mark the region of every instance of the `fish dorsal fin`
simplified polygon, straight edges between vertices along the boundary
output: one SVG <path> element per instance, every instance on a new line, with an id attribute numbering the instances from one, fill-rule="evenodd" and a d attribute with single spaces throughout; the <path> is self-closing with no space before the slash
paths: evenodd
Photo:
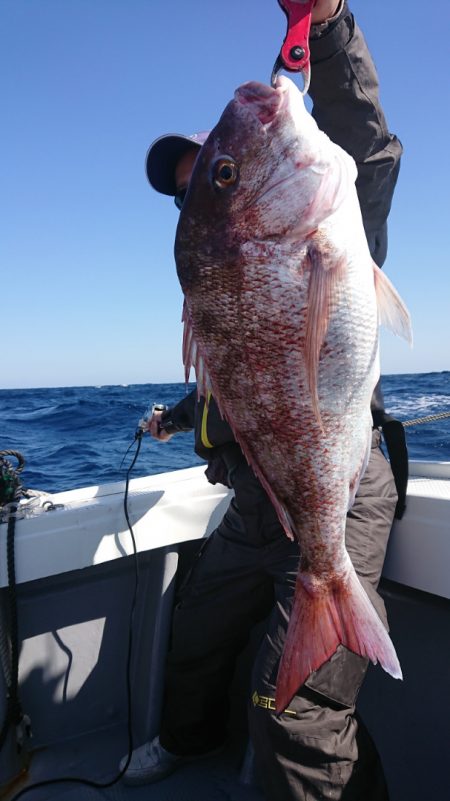
<path id="1" fill-rule="evenodd" d="M 412 329 L 410 315 L 403 301 L 394 287 L 383 271 L 373 262 L 374 278 L 379 313 L 380 323 L 390 329 L 393 333 L 402 337 L 412 346 Z"/>
<path id="2" fill-rule="evenodd" d="M 321 426 L 321 420 L 318 395 L 318 368 L 321 349 L 324 343 L 329 323 L 331 305 L 337 284 L 341 279 L 346 268 L 345 258 L 332 257 L 325 247 L 319 243 L 313 245 L 309 248 L 307 258 L 310 269 L 304 350 L 305 364 L 309 389 L 311 394 L 311 402 L 313 411 L 319 425 Z"/>
<path id="3" fill-rule="evenodd" d="M 200 349 L 195 339 L 187 302 L 184 299 L 182 318 L 182 322 L 184 323 L 182 352 L 185 371 L 185 382 L 188 383 L 190 374 L 191 367 L 193 366 L 196 374 L 197 390 L 198 396 L 202 396 L 207 399 L 208 395 L 211 391 L 211 383 L 206 364 Z"/>

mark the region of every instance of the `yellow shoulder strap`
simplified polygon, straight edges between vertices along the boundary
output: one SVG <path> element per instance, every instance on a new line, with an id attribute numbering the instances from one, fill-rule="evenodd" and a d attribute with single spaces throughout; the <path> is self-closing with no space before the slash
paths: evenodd
<path id="1" fill-rule="evenodd" d="M 207 420 L 209 408 L 209 404 L 211 397 L 211 392 L 209 391 L 204 405 L 202 417 L 201 428 L 201 441 L 204 447 L 208 448 L 212 448 L 214 447 L 208 438 L 207 433 Z"/>

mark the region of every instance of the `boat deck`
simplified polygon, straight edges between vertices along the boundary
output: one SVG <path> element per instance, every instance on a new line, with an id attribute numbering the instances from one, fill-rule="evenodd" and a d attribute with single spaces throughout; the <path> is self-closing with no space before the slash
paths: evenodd
<path id="1" fill-rule="evenodd" d="M 157 783 L 135 787 L 126 786 L 122 780 L 108 788 L 96 788 L 73 782 L 58 783 L 31 790 L 20 796 L 28 801 L 49 801 L 56 798 L 65 801 L 155 801 L 263 801 L 263 796 L 255 786 L 247 784 L 244 775 L 249 780 L 251 771 L 244 768 L 243 748 L 230 745 L 220 754 L 180 766 L 176 772 Z M 123 729 L 117 732 L 108 732 L 100 739 L 98 733 L 64 745 L 38 751 L 33 754 L 25 781 L 17 782 L 4 797 L 2 801 L 11 801 L 24 788 L 50 777 L 57 778 L 69 775 L 88 778 L 98 783 L 107 783 L 116 777 L 118 764 L 123 754 L 123 743 L 125 735 Z"/>

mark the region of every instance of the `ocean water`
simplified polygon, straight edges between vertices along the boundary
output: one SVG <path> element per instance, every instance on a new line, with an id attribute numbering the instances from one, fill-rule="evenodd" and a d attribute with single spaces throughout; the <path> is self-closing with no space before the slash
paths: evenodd
<path id="1" fill-rule="evenodd" d="M 126 449 L 134 442 L 134 433 L 140 419 L 152 403 L 173 404 L 184 396 L 184 384 L 141 384 L 137 385 L 32 389 L 22 390 L 0 390 L 0 450 L 13 449 L 23 454 L 26 464 L 21 480 L 25 487 L 50 492 L 123 480 L 134 453 L 133 447 L 125 458 Z M 387 410 L 400 420 L 405 421 L 450 411 L 450 371 L 435 373 L 384 376 L 382 380 Z M 192 433 L 183 433 L 161 444 L 148 436 L 143 439 L 140 455 L 132 473 L 135 477 L 188 467 L 203 463 L 194 453 Z M 410 459 L 450 461 L 450 418 L 406 428 Z"/>

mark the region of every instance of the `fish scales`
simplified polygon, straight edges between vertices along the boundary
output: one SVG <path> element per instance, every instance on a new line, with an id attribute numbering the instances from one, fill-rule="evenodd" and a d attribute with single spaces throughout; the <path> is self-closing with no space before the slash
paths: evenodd
<path id="1" fill-rule="evenodd" d="M 396 678 L 402 675 L 392 642 L 358 579 L 345 548 L 345 518 L 368 460 L 372 423 L 369 401 L 379 376 L 378 333 L 380 315 L 397 332 L 409 337 L 410 327 L 408 312 L 387 278 L 371 262 L 355 188 L 356 169 L 353 160 L 318 129 L 293 82 L 281 77 L 275 88 L 253 82 L 240 86 L 199 153 L 178 225 L 175 248 L 178 275 L 185 297 L 185 367 L 195 366 L 199 393 L 212 392 L 248 461 L 270 496 L 287 535 L 299 539 L 300 563 L 294 601 L 277 682 L 276 709 L 281 712 L 307 677 L 332 655 L 340 643 L 380 664 Z"/>

